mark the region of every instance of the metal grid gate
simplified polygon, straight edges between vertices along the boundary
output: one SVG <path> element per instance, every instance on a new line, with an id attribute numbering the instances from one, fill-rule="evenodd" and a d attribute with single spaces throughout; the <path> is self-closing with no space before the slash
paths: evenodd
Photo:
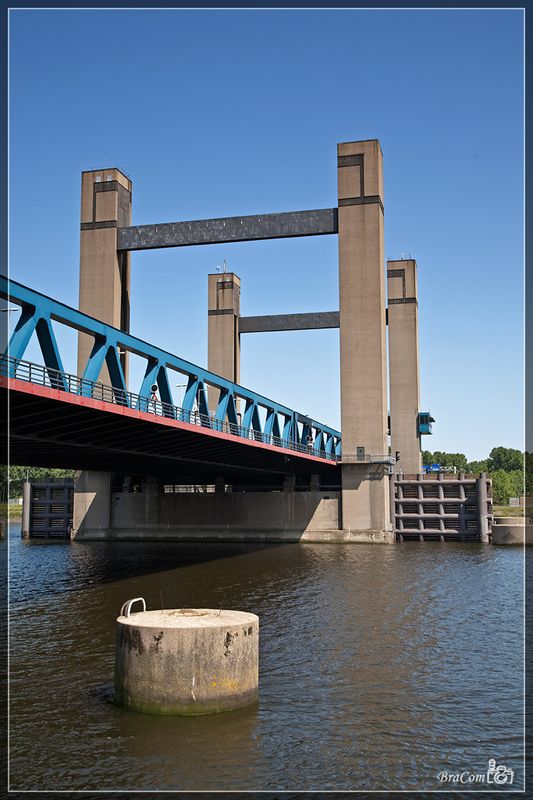
<path id="1" fill-rule="evenodd" d="M 449 475 L 440 473 L 436 475 L 419 474 L 412 476 L 396 475 L 393 481 L 393 523 L 397 541 L 458 541 L 463 542 L 488 541 L 492 523 L 492 481 L 484 473 L 479 476 Z"/>
<path id="2" fill-rule="evenodd" d="M 52 538 L 69 539 L 72 526 L 73 504 L 73 487 L 74 483 L 72 479 L 62 479 L 58 481 L 32 481 L 25 485 L 24 500 L 24 505 L 29 504 L 29 508 L 23 510 L 23 526 L 22 535 L 29 538 Z"/>

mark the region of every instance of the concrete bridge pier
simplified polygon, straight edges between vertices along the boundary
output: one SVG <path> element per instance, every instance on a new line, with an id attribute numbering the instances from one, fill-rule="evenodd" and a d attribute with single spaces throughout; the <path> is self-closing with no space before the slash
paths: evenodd
<path id="1" fill-rule="evenodd" d="M 342 143 L 338 145 L 338 238 L 339 254 L 341 421 L 343 458 L 354 462 L 342 464 L 342 527 L 362 541 L 394 541 L 389 510 L 389 478 L 384 464 L 354 463 L 357 452 L 367 455 L 385 455 L 388 451 L 385 286 L 383 185 L 382 154 L 378 140 Z"/>
<path id="2" fill-rule="evenodd" d="M 72 538 L 101 538 L 107 535 L 111 527 L 111 473 L 85 470 L 76 472 L 74 482 L 73 523 Z"/>

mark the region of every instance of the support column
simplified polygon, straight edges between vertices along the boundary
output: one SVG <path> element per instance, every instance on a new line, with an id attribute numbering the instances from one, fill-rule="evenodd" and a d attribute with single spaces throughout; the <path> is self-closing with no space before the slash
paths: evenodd
<path id="1" fill-rule="evenodd" d="M 387 418 L 386 328 L 382 155 L 378 140 L 358 141 L 338 144 L 338 220 L 340 319 L 341 419 L 343 455 L 355 455 L 358 447 L 363 447 L 367 455 L 383 455 L 388 453 Z M 389 479 L 385 465 L 346 463 L 342 465 L 342 529 L 361 533 L 361 538 L 373 541 L 393 541 L 389 504 Z"/>
<path id="2" fill-rule="evenodd" d="M 421 438 L 418 427 L 419 398 L 420 394 L 418 333 L 417 264 L 413 259 L 387 261 L 388 315 L 389 354 L 391 450 L 393 456 L 397 450 L 401 456 L 395 467 L 408 475 L 420 473 L 421 468 Z"/>
<path id="3" fill-rule="evenodd" d="M 82 172 L 81 208 L 79 309 L 84 312 L 104 322 L 129 333 L 130 315 L 130 253 L 125 251 L 117 251 L 117 228 L 131 225 L 131 201 L 132 183 L 118 168 Z M 92 338 L 84 334 L 79 334 L 78 351 L 78 375 L 82 374 L 93 343 Z M 101 379 L 105 384 L 110 382 L 106 366 L 102 370 Z M 121 358 L 124 373 L 127 380 L 126 353 Z"/>
<path id="4" fill-rule="evenodd" d="M 491 516 L 489 508 L 489 501 L 487 489 L 487 474 L 482 472 L 476 482 L 477 499 L 479 520 L 480 542 L 487 543 L 490 541 L 489 534 L 490 530 L 489 517 Z"/>
<path id="5" fill-rule="evenodd" d="M 73 526 L 72 537 L 81 539 L 86 538 L 105 538 L 111 526 L 111 473 L 85 470 L 75 473 L 74 490 L 73 517 Z"/>
<path id="6" fill-rule="evenodd" d="M 240 279 L 235 273 L 217 273 L 208 275 L 208 370 L 225 378 L 235 383 L 240 383 L 240 347 L 238 323 L 240 312 Z M 218 400 L 218 393 L 214 391 L 209 391 L 208 403 L 210 412 L 214 413 Z"/>
<path id="7" fill-rule="evenodd" d="M 23 538 L 28 538 L 30 534 L 31 510 L 31 483 L 26 480 L 23 484 L 23 495 L 22 518 L 22 527 L 21 534 Z"/>

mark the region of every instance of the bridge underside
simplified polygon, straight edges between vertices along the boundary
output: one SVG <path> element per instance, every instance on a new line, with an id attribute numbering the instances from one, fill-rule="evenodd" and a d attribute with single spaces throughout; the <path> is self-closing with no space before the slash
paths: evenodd
<path id="1" fill-rule="evenodd" d="M 254 441 L 250 441 L 209 429 L 96 400 L 69 394 L 57 390 L 13 380 L 8 391 L 6 379 L 0 379 L 0 398 L 2 402 L 2 445 L 7 446 L 7 424 L 6 411 L 9 395 L 9 443 L 11 464 L 105 471 L 135 475 L 151 475 L 175 484 L 213 484 L 220 476 L 227 482 L 239 485 L 281 487 L 286 475 L 296 475 L 298 483 L 307 484 L 311 475 L 318 475 L 321 485 L 331 487 L 340 485 L 340 466 L 327 460 Z"/>

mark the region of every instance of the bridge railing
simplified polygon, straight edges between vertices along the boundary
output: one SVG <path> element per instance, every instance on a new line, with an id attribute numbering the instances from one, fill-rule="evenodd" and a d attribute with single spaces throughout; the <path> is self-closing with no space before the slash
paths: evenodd
<path id="1" fill-rule="evenodd" d="M 389 454 L 380 454 L 358 453 L 353 454 L 343 454 L 337 458 L 337 462 L 348 464 L 356 463 L 373 464 L 382 464 L 393 465 L 396 461 L 395 457 Z"/>
<path id="2" fill-rule="evenodd" d="M 253 428 L 234 423 L 194 410 L 186 409 L 154 398 L 141 395 L 96 381 L 93 381 L 31 362 L 3 355 L 0 359 L 0 377 L 15 379 L 113 404 L 202 427 L 241 438 L 255 441 L 336 462 L 340 460 L 340 456 L 312 446 L 285 440 L 280 437 L 258 431 Z"/>

